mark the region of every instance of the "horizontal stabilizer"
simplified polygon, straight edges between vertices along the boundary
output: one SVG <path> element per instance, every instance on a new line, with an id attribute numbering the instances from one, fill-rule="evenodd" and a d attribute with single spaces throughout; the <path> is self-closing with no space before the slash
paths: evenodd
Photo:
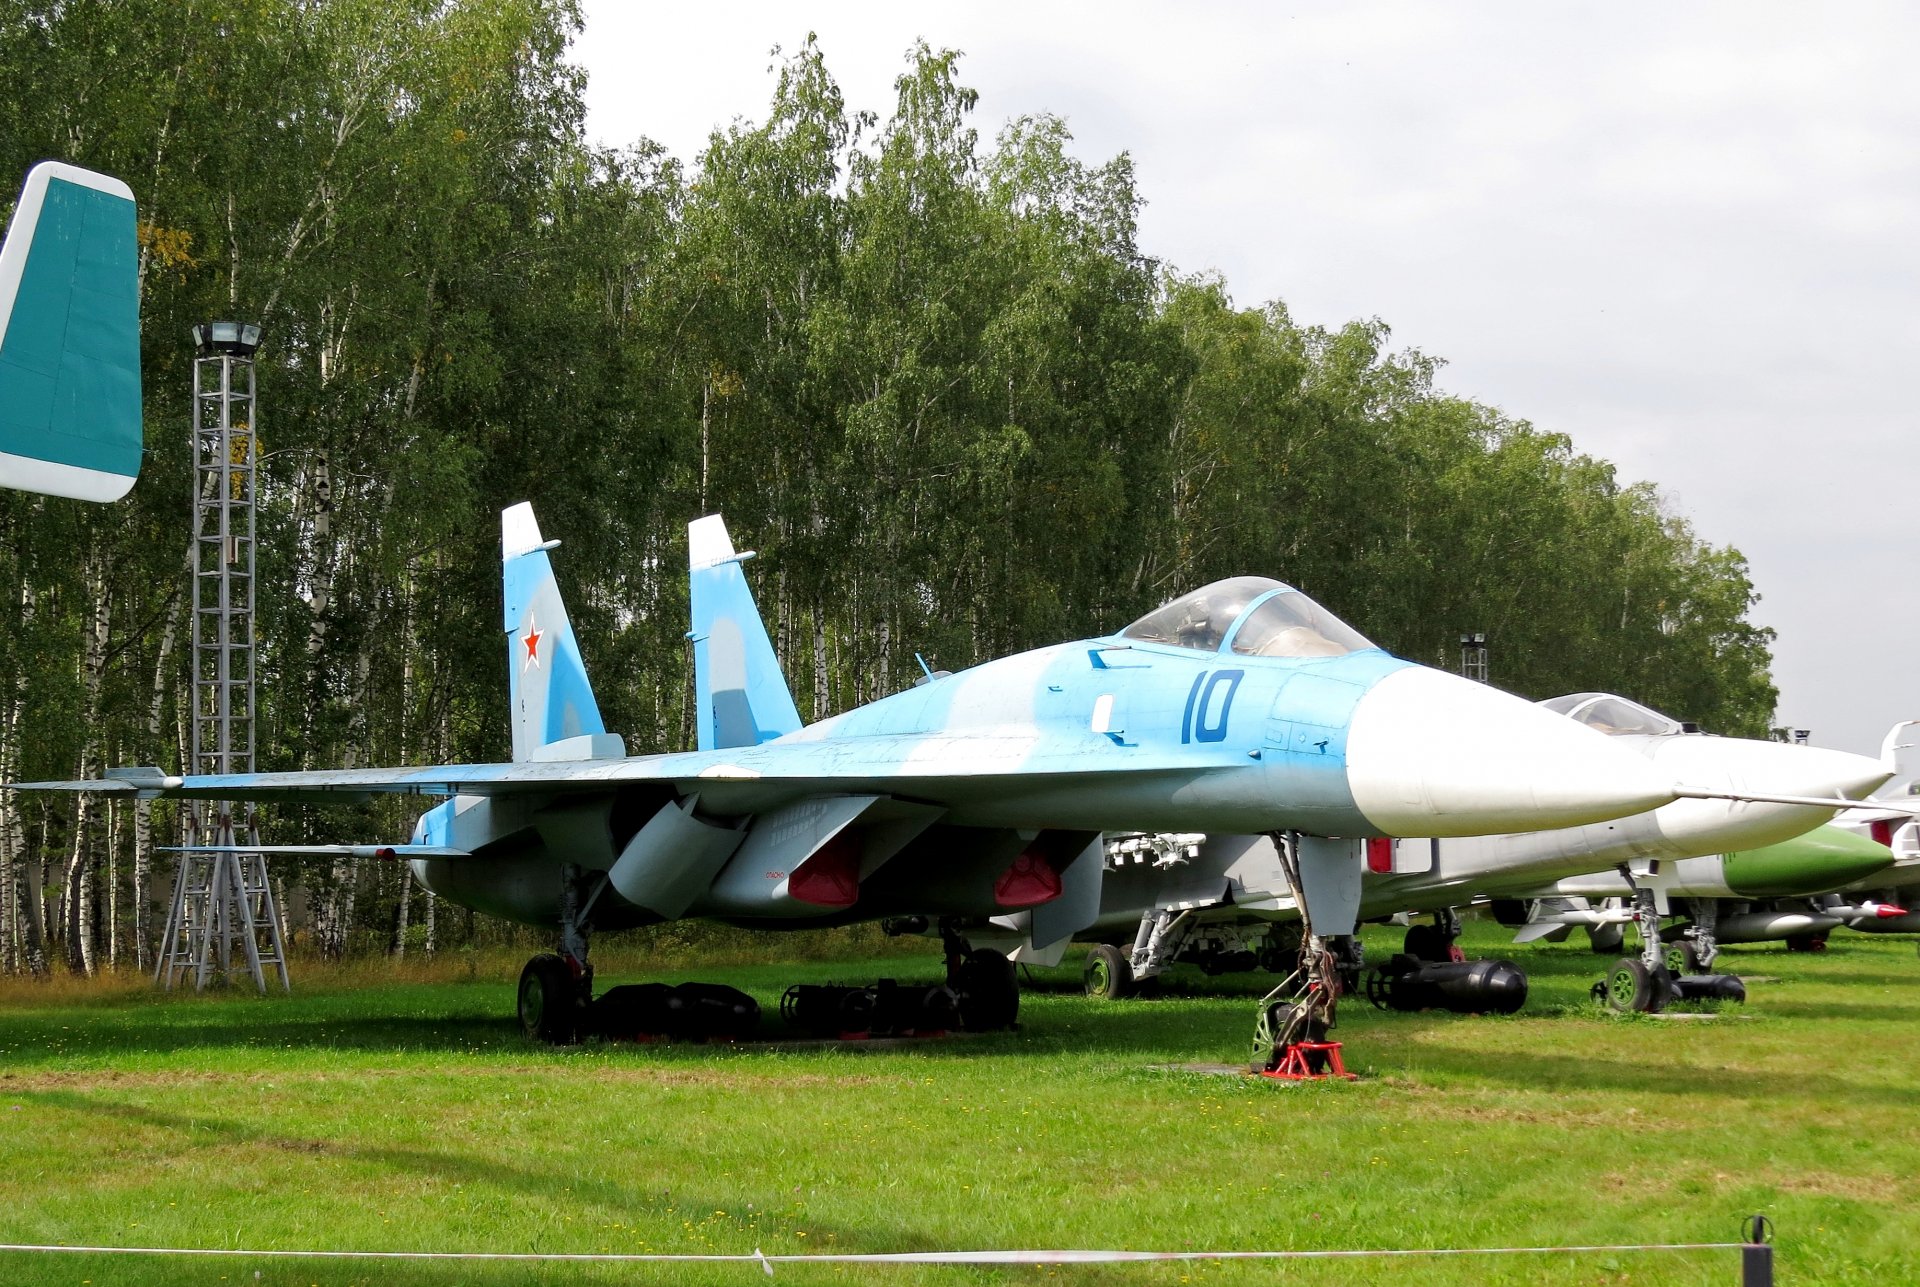
<path id="1" fill-rule="evenodd" d="M 131 488 L 143 459 L 135 205 L 131 190 L 121 180 L 50 160 L 30 169 L 0 251 L 0 487 L 91 501 L 117 501 Z"/>
<path id="2" fill-rule="evenodd" d="M 311 845 L 284 845 L 253 844 L 249 845 L 228 845 L 160 846 L 163 852 L 204 853 L 256 853 L 295 856 L 349 856 L 374 859 L 417 858 L 437 857 L 446 858 L 472 857 L 471 851 L 445 846 L 412 844 L 372 845 L 317 844 Z"/>

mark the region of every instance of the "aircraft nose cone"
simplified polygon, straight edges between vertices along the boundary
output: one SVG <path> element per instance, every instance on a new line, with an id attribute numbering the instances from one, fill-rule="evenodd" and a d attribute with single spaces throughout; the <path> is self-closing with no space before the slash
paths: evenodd
<path id="1" fill-rule="evenodd" d="M 1892 775 L 1891 768 L 1878 759 L 1829 749 L 1771 743 L 1754 743 L 1755 747 L 1779 754 L 1770 756 L 1764 765 L 1756 764 L 1736 778 L 1737 785 L 1755 791 L 1862 798 L 1884 784 Z"/>
<path id="2" fill-rule="evenodd" d="M 1735 893 L 1755 897 L 1797 895 L 1833 889 L 1874 876 L 1893 864 L 1892 852 L 1869 837 L 1827 824 L 1789 840 L 1752 850 L 1729 853 L 1722 862 L 1726 883 Z"/>
<path id="3" fill-rule="evenodd" d="M 1740 794 L 1861 798 L 1880 786 L 1892 773 L 1877 759 L 1826 749 L 1734 738 L 1681 736 L 1655 739 L 1650 753 L 1662 774 L 1679 783 Z M 1752 848 L 1772 844 L 1801 834 L 1832 818 L 1832 811 L 1813 807 L 1754 801 L 1685 798 L 1659 811 L 1659 829 L 1668 841 L 1695 852 Z"/>
<path id="4" fill-rule="evenodd" d="M 1672 779 L 1639 755 L 1579 723 L 1482 684 L 1423 667 L 1409 667 L 1382 678 L 1355 706 L 1347 742 L 1348 785 L 1358 809 L 1382 834 L 1394 836 L 1463 836 L 1552 829 L 1618 818 L 1655 808 L 1675 798 Z"/>

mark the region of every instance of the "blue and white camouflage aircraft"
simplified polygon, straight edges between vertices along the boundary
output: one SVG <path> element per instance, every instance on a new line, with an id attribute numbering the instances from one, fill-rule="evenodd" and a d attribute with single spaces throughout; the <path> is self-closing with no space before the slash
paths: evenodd
<path id="1" fill-rule="evenodd" d="M 450 797 L 420 818 L 409 844 L 294 848 L 408 858 L 425 885 L 457 904 L 560 931 L 560 952 L 530 961 L 521 983 L 520 1016 L 534 1036 L 571 1040 L 589 1000 L 588 933 L 689 916 L 778 929 L 898 916 L 937 925 L 979 1011 L 1009 1021 L 1018 1000 L 1013 968 L 998 952 L 968 949 L 965 931 L 1018 911 L 1033 944 L 1057 942 L 1091 925 L 1100 911 L 1102 832 L 1251 832 L 1278 837 L 1313 936 L 1353 933 L 1366 837 L 1462 836 L 1575 826 L 1655 809 L 1687 790 L 1596 731 L 1494 689 L 1389 656 L 1298 590 L 1261 577 L 1227 579 L 1182 596 L 1113 635 L 1054 645 L 923 680 L 908 690 L 803 727 L 744 579 L 742 562 L 718 516 L 691 524 L 689 552 L 700 749 L 635 757 L 604 727 L 532 508 L 522 503 L 503 512 L 504 638 L 509 664 L 513 759 L 505 763 L 177 777 L 152 769 L 115 770 L 105 780 L 32 786 L 223 800 L 349 800 L 380 792 Z"/>

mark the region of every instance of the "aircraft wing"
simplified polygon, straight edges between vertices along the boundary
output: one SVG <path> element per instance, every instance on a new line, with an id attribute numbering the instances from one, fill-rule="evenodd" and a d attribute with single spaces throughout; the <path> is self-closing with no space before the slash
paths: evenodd
<path id="1" fill-rule="evenodd" d="M 683 795 L 698 792 L 705 808 L 726 813 L 751 813 L 808 794 L 871 792 L 939 801 L 1006 790 L 1016 782 L 1023 791 L 1117 775 L 1144 780 L 1162 775 L 1188 778 L 1247 762 L 1244 751 L 1221 750 L 1211 760 L 1195 756 L 1189 746 L 1177 759 L 1143 747 L 1117 747 L 1105 737 L 1063 738 L 1013 731 L 828 740 L 782 740 L 753 747 L 632 757 L 184 776 L 143 767 L 111 770 L 100 779 L 8 783 L 7 790 L 88 792 L 149 798 L 193 798 L 298 803 L 346 803 L 382 794 L 443 797 L 457 795 L 548 797 L 651 785 Z"/>

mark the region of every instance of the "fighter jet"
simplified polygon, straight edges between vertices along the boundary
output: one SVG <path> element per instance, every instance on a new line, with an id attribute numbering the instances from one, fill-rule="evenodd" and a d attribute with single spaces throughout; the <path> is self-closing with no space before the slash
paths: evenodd
<path id="1" fill-rule="evenodd" d="M 1574 926 L 1622 926 L 1635 922 L 1631 901 L 1642 889 L 1651 893 L 1661 914 L 1692 915 L 1700 934 L 1666 934 L 1680 943 L 1669 965 L 1684 965 L 1686 974 L 1711 966 L 1719 943 L 1765 941 L 1843 924 L 1838 906 L 1825 927 L 1809 927 L 1810 915 L 1761 910 L 1780 900 L 1807 899 L 1886 872 L 1895 861 L 1890 850 L 1853 831 L 1829 824 L 1796 838 L 1752 850 L 1690 858 L 1674 863 L 1630 863 L 1624 869 L 1562 879 L 1534 890 L 1530 900 L 1501 899 L 1495 904 L 1519 929 L 1514 941 L 1563 940 Z M 1596 935 L 1596 950 L 1611 950 L 1619 936 Z M 1849 908 L 1849 915 L 1878 916 L 1878 907 Z M 1512 914 L 1524 905 L 1524 921 Z"/>
<path id="2" fill-rule="evenodd" d="M 503 618 L 514 758 L 503 763 L 179 777 L 151 769 L 115 770 L 102 780 L 30 786 L 220 800 L 352 800 L 374 792 L 450 797 L 421 817 L 408 844 L 304 847 L 408 858 L 426 886 L 460 905 L 559 931 L 559 951 L 530 960 L 519 985 L 519 1016 L 534 1037 L 568 1042 L 582 1029 L 591 992 L 589 932 L 694 916 L 777 930 L 894 916 L 937 924 L 979 1027 L 1010 1019 L 1018 1003 L 1013 966 L 997 951 L 969 946 L 967 932 L 1018 911 L 1028 941 L 1049 945 L 1091 925 L 1099 913 L 1103 833 L 1122 830 L 1273 834 L 1297 902 L 1317 935 L 1352 933 L 1366 836 L 1457 836 L 1584 825 L 1660 807 L 1685 789 L 1650 762 L 1576 722 L 1481 685 L 1391 657 L 1298 590 L 1262 577 L 1235 577 L 1186 594 L 1112 635 L 1040 648 L 949 675 L 931 674 L 909 689 L 803 728 L 744 580 L 743 561 L 717 517 L 694 523 L 689 536 L 700 749 L 629 757 L 623 739 L 605 730 L 534 511 L 523 503 L 502 514 Z"/>
<path id="3" fill-rule="evenodd" d="M 1889 848 L 1894 862 L 1883 872 L 1849 883 L 1819 901 L 1819 915 L 1837 917 L 1844 926 L 1866 933 L 1920 933 L 1920 822 L 1909 811 L 1920 798 L 1920 720 L 1896 725 L 1886 740 L 1884 753 L 1896 759 L 1896 775 L 1868 800 L 1869 807 L 1845 815 L 1840 823 Z M 1798 941 L 1811 948 L 1825 942 L 1819 935 L 1836 926 L 1822 926 L 1812 938 Z M 1910 909 L 1900 916 L 1887 913 L 1891 905 Z"/>
<path id="4" fill-rule="evenodd" d="M 1899 932 L 1920 920 L 1895 900 L 1905 875 L 1891 842 L 1914 827 L 1911 796 L 1884 797 L 1886 781 L 1898 777 L 1903 787 L 1914 776 L 1903 760 L 1917 723 L 1895 723 L 1883 741 L 1876 794 L 1859 807 L 1841 811 L 1836 823 L 1772 845 L 1673 863 L 1645 858 L 1521 894 L 1534 900 L 1524 914 L 1518 902 L 1495 903 L 1506 921 L 1522 928 L 1517 941 L 1540 937 L 1564 938 L 1575 925 L 1585 926 L 1597 951 L 1619 951 L 1627 924 L 1637 927 L 1642 945 L 1638 958 L 1621 958 L 1598 993 L 1621 1009 L 1659 1009 L 1671 996 L 1671 981 L 1711 970 L 1721 943 L 1780 941 L 1797 950 L 1823 950 L 1828 932 L 1843 925 L 1869 932 Z M 1663 930 L 1660 922 L 1671 914 L 1685 919 Z M 1781 748 L 1778 758 L 1807 748 Z M 1818 753 L 1833 763 L 1834 752 Z"/>

